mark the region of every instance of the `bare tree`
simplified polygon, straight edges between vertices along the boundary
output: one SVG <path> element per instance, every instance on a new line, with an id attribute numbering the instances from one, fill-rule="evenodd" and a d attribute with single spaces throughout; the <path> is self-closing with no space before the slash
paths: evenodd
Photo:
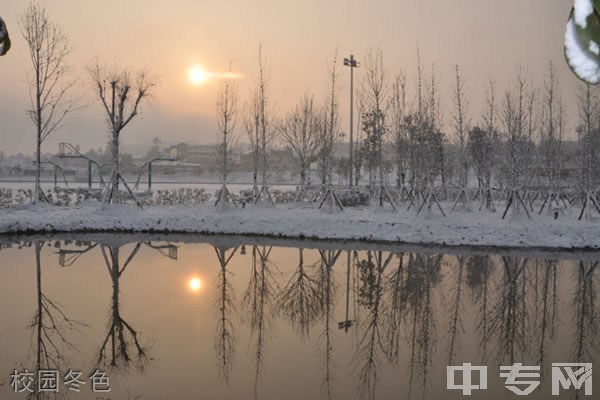
<path id="1" fill-rule="evenodd" d="M 427 135 L 431 144 L 431 149 L 429 150 L 432 154 L 430 158 L 434 161 L 429 178 L 432 186 L 434 179 L 439 173 L 441 180 L 443 194 L 444 200 L 447 196 L 446 175 L 446 164 L 445 149 L 444 145 L 446 141 L 446 137 L 444 133 L 441 129 L 442 124 L 441 105 L 441 100 L 437 89 L 438 83 L 438 79 L 435 70 L 435 65 L 432 65 L 429 102 L 427 111 L 428 113 L 428 122 L 426 127 Z"/>
<path id="2" fill-rule="evenodd" d="M 263 56 L 262 48 L 262 44 L 259 44 L 258 53 L 258 76 L 255 89 L 253 93 L 251 112 L 255 114 L 247 121 L 252 121 L 255 125 L 252 130 L 256 131 L 257 147 L 258 152 L 257 157 L 257 169 L 261 176 L 261 187 L 260 191 L 256 197 L 255 202 L 257 202 L 264 194 L 272 205 L 273 201 L 268 190 L 267 182 L 270 170 L 270 157 L 275 138 L 275 131 L 271 113 L 269 91 L 269 77 L 266 65 L 266 61 Z"/>
<path id="3" fill-rule="evenodd" d="M 360 181 L 362 177 L 363 167 L 364 163 L 363 134 L 362 128 L 363 124 L 362 120 L 363 110 L 363 106 L 359 96 L 357 114 L 358 118 L 357 118 L 355 130 L 356 134 L 356 137 L 354 141 L 354 158 L 352 167 L 354 172 L 354 186 L 359 186 Z"/>
<path id="4" fill-rule="evenodd" d="M 491 178 L 491 173 L 494 163 L 494 136 L 488 130 L 475 126 L 469 131 L 468 144 L 468 149 L 478 180 L 478 190 L 475 198 L 481 201 L 480 209 L 484 207 L 488 210 L 495 211 L 495 207 L 493 201 L 490 184 Z"/>
<path id="5" fill-rule="evenodd" d="M 319 132 L 318 143 L 318 156 L 321 179 L 321 185 L 331 184 L 331 178 L 333 162 L 333 156 L 334 146 L 337 141 L 339 128 L 339 120 L 337 98 L 339 72 L 337 66 L 337 57 L 338 51 L 336 48 L 333 58 L 330 62 L 328 68 L 328 90 L 324 110 L 321 117 L 322 121 Z"/>
<path id="6" fill-rule="evenodd" d="M 454 123 L 454 128 L 456 144 L 458 152 L 457 157 L 460 163 L 459 172 L 459 188 L 465 188 L 468 184 L 468 162 L 467 143 L 470 120 L 468 113 L 468 101 L 465 88 L 463 73 L 459 65 L 455 65 L 455 84 L 453 92 L 453 96 L 454 110 L 452 114 L 452 118 Z"/>
<path id="7" fill-rule="evenodd" d="M 496 83 L 494 80 L 490 79 L 488 86 L 484 108 L 482 115 L 483 125 L 489 139 L 494 143 L 498 143 L 498 117 L 496 93 Z M 494 153 L 490 151 L 490 157 L 487 158 L 487 166 L 483 172 L 485 176 L 485 184 L 486 188 L 489 188 L 491 184 L 491 178 L 492 172 L 495 167 L 497 162 L 497 158 Z"/>
<path id="8" fill-rule="evenodd" d="M 579 117 L 577 129 L 579 145 L 578 157 L 579 165 L 579 189 L 584 199 L 586 197 L 586 193 L 596 187 L 599 182 L 597 174 L 594 167 L 600 161 L 597 150 L 600 148 L 600 136 L 599 121 L 597 114 L 600 107 L 600 101 L 597 90 L 588 84 L 581 85 L 578 95 L 578 105 Z"/>
<path id="9" fill-rule="evenodd" d="M 237 101 L 237 85 L 235 81 L 231 76 L 231 63 L 228 69 L 230 73 L 225 75 L 221 80 L 219 92 L 217 100 L 217 117 L 218 135 L 219 143 L 217 147 L 217 164 L 220 170 L 223 185 L 215 204 L 224 205 L 227 197 L 235 203 L 227 188 L 227 178 L 231 168 L 232 159 L 232 151 L 236 141 L 235 130 L 238 116 Z"/>
<path id="10" fill-rule="evenodd" d="M 383 155 L 383 144 L 387 131 L 386 120 L 386 116 L 388 109 L 388 84 L 387 77 L 383 68 L 383 55 L 380 50 L 376 51 L 370 50 L 367 54 L 364 65 L 365 75 L 362 90 L 362 100 L 364 105 L 363 124 L 363 129 L 366 135 L 365 141 L 366 159 L 370 174 L 369 179 L 370 186 L 373 187 L 377 178 L 377 171 L 379 174 L 378 178 L 380 186 L 384 184 Z"/>
<path id="11" fill-rule="evenodd" d="M 419 47 L 417 45 L 417 73 L 415 85 L 417 89 L 416 97 L 417 109 L 414 113 L 407 114 L 403 119 L 402 126 L 406 133 L 408 143 L 409 161 L 409 168 L 410 174 L 409 181 L 411 188 L 410 193 L 408 197 L 412 200 L 416 191 L 421 191 L 425 182 L 425 170 L 430 164 L 425 158 L 425 127 L 426 122 L 425 113 L 425 103 L 423 97 L 423 84 L 421 60 Z"/>
<path id="12" fill-rule="evenodd" d="M 332 212 L 337 208 L 343 211 L 343 206 L 332 186 L 332 174 L 334 159 L 334 146 L 338 139 L 339 125 L 339 120 L 337 99 L 338 85 L 337 52 L 336 48 L 333 58 L 330 63 L 328 73 L 329 71 L 328 93 L 326 99 L 326 103 L 321 114 L 321 121 L 318 140 L 319 146 L 318 153 L 318 161 L 321 178 L 321 190 L 323 194 L 319 208 L 321 208 L 326 202 L 329 206 L 329 211 Z M 360 162 L 361 155 L 357 154 L 356 161 Z M 360 174 L 357 172 L 356 178 L 358 183 Z M 361 170 L 359 165 L 358 170 Z"/>
<path id="13" fill-rule="evenodd" d="M 244 129 L 249 141 L 252 158 L 253 174 L 253 195 L 254 197 L 258 196 L 258 179 L 261 137 L 259 124 L 260 120 L 258 97 L 255 91 L 251 94 L 250 99 L 244 107 L 244 114 L 243 119 Z"/>
<path id="14" fill-rule="evenodd" d="M 71 96 L 71 89 L 75 86 L 75 81 L 69 78 L 70 69 L 67 62 L 71 50 L 69 44 L 68 39 L 59 26 L 49 19 L 45 6 L 33 0 L 20 20 L 20 29 L 29 49 L 31 64 L 31 69 L 26 76 L 30 90 L 30 107 L 27 112 L 36 129 L 36 176 L 33 203 L 37 202 L 42 194 L 40 188 L 41 166 L 41 151 L 42 143 L 52 134 L 60 128 L 66 116 L 77 108 L 77 99 Z"/>
<path id="15" fill-rule="evenodd" d="M 319 121 L 318 115 L 314 107 L 314 101 L 313 96 L 307 93 L 303 97 L 293 110 L 286 115 L 284 119 L 279 122 L 278 126 L 278 130 L 282 140 L 290 147 L 295 156 L 300 176 L 300 189 L 302 192 L 305 188 L 307 175 L 309 171 L 310 163 L 315 159 L 318 147 Z"/>
<path id="16" fill-rule="evenodd" d="M 102 66 L 97 62 L 92 67 L 87 68 L 105 112 L 109 129 L 111 134 L 111 151 L 113 168 L 110 181 L 106 188 L 103 199 L 106 204 L 119 203 L 121 199 L 119 192 L 119 181 L 122 181 L 131 196 L 135 198 L 120 172 L 120 166 L 119 149 L 121 133 L 139 113 L 142 102 L 148 99 L 158 82 L 145 72 L 138 72 L 134 79 L 131 73 L 126 69 L 116 67 L 111 69 Z"/>
<path id="17" fill-rule="evenodd" d="M 529 100 L 533 98 L 531 85 L 526 72 L 520 67 L 517 72 L 515 83 L 505 91 L 502 120 L 504 126 L 503 163 L 505 178 L 509 188 L 509 192 L 507 204 L 503 217 L 512 205 L 514 215 L 518 214 L 523 206 L 524 211 L 529 215 L 519 189 L 527 184 L 528 167 L 531 162 L 534 144 L 531 140 L 530 129 L 531 123 Z"/>
<path id="18" fill-rule="evenodd" d="M 561 207 L 561 199 L 563 205 L 566 206 L 560 187 L 562 150 L 564 123 L 564 110 L 559 87 L 559 83 L 552 61 L 548 66 L 548 71 L 542 89 L 542 101 L 540 127 L 540 147 L 544 172 L 547 179 L 546 185 L 548 190 L 541 208 L 540 214 L 547 205 L 548 212 L 555 206 Z"/>
<path id="19" fill-rule="evenodd" d="M 405 174 L 408 142 L 407 133 L 405 127 L 405 118 L 407 114 L 407 84 L 405 75 L 401 72 L 395 79 L 392 85 L 391 106 L 391 128 L 393 136 L 396 167 L 396 186 L 404 188 L 405 183 Z"/>

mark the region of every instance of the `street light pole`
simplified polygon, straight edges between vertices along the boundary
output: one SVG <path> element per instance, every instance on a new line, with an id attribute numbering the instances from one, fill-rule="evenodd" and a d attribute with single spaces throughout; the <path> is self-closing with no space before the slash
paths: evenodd
<path id="1" fill-rule="evenodd" d="M 353 69 L 359 67 L 359 63 L 355 59 L 353 55 L 350 55 L 349 58 L 344 58 L 344 65 L 350 67 L 350 116 L 349 145 L 349 169 L 350 167 L 349 176 L 349 185 L 353 187 Z"/>

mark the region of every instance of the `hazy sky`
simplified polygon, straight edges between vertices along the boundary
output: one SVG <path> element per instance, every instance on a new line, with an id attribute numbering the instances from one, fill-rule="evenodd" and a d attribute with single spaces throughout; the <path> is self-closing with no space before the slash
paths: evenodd
<path id="1" fill-rule="evenodd" d="M 427 75 L 433 63 L 440 77 L 443 104 L 447 108 L 451 103 L 453 65 L 458 63 L 464 68 L 473 121 L 477 123 L 488 77 L 496 78 L 500 90 L 512 78 L 519 63 L 523 63 L 537 83 L 541 84 L 548 61 L 554 59 L 572 123 L 576 114 L 575 91 L 579 81 L 568 72 L 562 53 L 564 28 L 572 0 L 454 0 L 450 1 L 430 0 L 212 0 L 106 0 L 102 1 L 46 0 L 50 17 L 60 24 L 70 39 L 73 49 L 70 61 L 81 80 L 80 89 L 90 105 L 70 117 L 65 127 L 46 142 L 44 151 L 54 151 L 57 142 L 68 141 L 84 148 L 105 146 L 106 132 L 102 111 L 96 100 L 84 68 L 97 58 L 111 64 L 116 62 L 134 69 L 146 68 L 159 77 L 161 83 L 151 103 L 144 107 L 142 116 L 124 131 L 123 143 L 149 143 L 156 135 L 166 142 L 212 142 L 215 137 L 214 115 L 217 81 L 213 79 L 202 86 L 191 86 L 186 73 L 193 64 L 200 64 L 209 72 L 224 72 L 232 59 L 234 71 L 241 75 L 239 86 L 240 104 L 247 97 L 256 74 L 258 43 L 262 41 L 271 77 L 271 98 L 278 113 L 286 112 L 307 89 L 321 100 L 326 90 L 327 61 L 338 46 L 340 58 L 353 52 L 360 62 L 369 47 L 382 49 L 387 74 L 390 78 L 403 69 L 412 83 L 415 78 L 417 41 Z M 10 30 L 13 47 L 8 55 L 0 58 L 0 151 L 33 153 L 34 127 L 25 115 L 28 99 L 25 71 L 29 66 L 28 53 L 16 22 L 28 3 L 24 0 L 3 0 L 0 12 Z M 343 70 L 340 100 L 343 130 L 347 130 L 349 72 Z M 360 79 L 361 72 L 358 68 L 355 78 Z"/>

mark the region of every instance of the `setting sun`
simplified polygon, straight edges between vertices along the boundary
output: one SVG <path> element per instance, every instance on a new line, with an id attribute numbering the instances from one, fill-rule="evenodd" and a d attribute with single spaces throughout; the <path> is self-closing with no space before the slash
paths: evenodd
<path id="1" fill-rule="evenodd" d="M 202 281 L 198 278 L 192 278 L 189 282 L 189 287 L 192 291 L 197 292 L 201 289 L 202 285 Z"/>
<path id="2" fill-rule="evenodd" d="M 198 65 L 195 65 L 190 68 L 188 72 L 188 78 L 191 83 L 198 86 L 204 84 L 209 78 L 209 73 L 202 67 Z"/>

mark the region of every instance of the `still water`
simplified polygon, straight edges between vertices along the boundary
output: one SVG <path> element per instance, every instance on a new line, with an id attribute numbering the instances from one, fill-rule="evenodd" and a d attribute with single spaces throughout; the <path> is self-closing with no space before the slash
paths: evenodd
<path id="1" fill-rule="evenodd" d="M 446 366 L 467 363 L 487 367 L 488 390 L 475 390 L 470 398 L 503 399 L 516 398 L 500 376 L 500 365 L 541 365 L 541 385 L 526 398 L 585 398 L 582 391 L 562 390 L 560 396 L 552 397 L 552 362 L 596 362 L 598 357 L 600 253 L 555 253 L 433 248 L 411 248 L 344 243 L 283 241 L 271 239 L 181 236 L 82 235 L 75 237 L 0 237 L 0 399 L 26 399 L 28 392 L 14 393 L 11 376 L 16 371 L 60 370 L 59 393 L 30 394 L 29 398 L 105 399 L 268 399 L 464 399 L 461 391 L 446 389 Z M 108 374 L 110 393 L 93 393 L 91 375 L 98 370 Z M 68 371 L 81 372 L 80 392 L 70 391 L 63 381 Z M 593 384 L 593 390 L 600 394 L 599 376 Z"/>

